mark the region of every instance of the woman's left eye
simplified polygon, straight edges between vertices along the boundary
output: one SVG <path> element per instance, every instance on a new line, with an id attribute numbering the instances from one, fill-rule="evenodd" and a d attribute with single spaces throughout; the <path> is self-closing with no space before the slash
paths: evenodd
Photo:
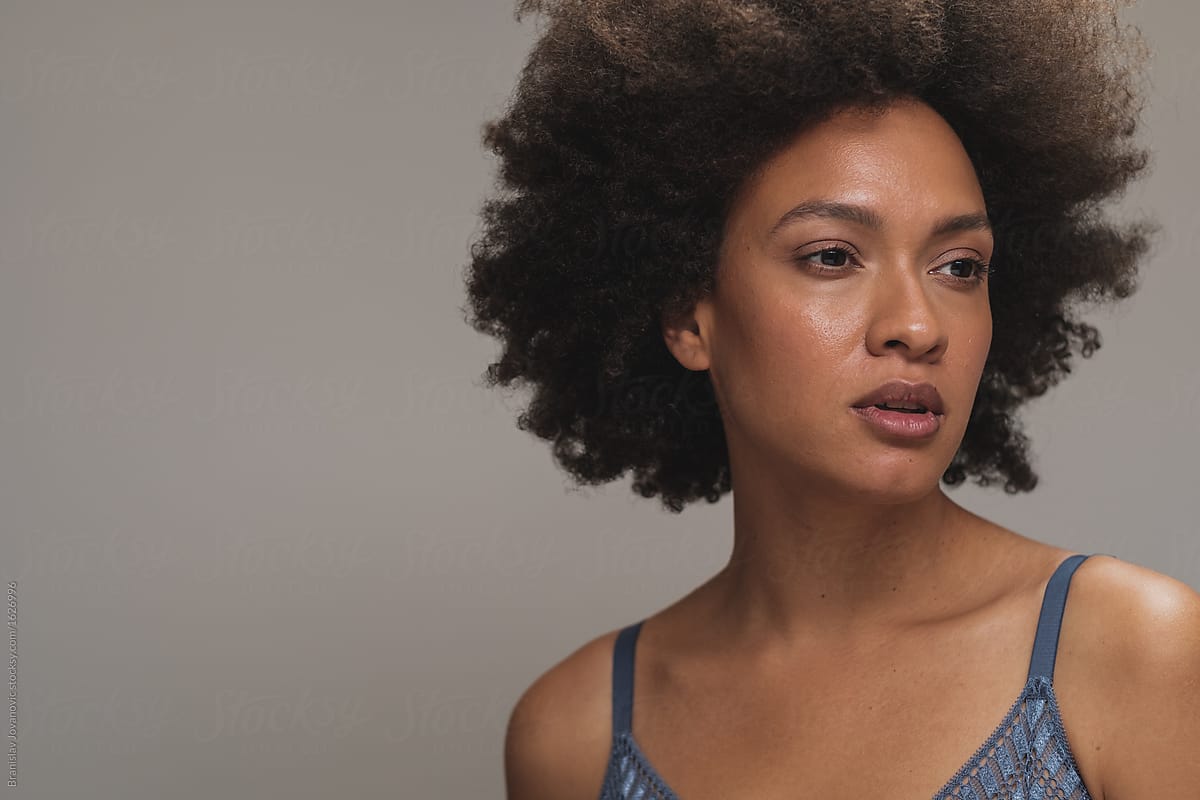
<path id="1" fill-rule="evenodd" d="M 942 268 L 959 266 L 959 267 L 967 270 L 968 274 L 962 276 L 956 275 L 952 276 L 964 280 L 981 282 L 990 270 L 988 263 L 972 258 L 958 258 L 947 263 Z"/>

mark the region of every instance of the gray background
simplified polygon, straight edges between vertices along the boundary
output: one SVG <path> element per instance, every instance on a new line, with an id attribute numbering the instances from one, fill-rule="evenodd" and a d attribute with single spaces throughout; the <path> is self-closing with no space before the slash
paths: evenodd
<path id="1" fill-rule="evenodd" d="M 503 726 L 518 695 L 542 671 L 592 637 L 661 609 L 721 567 L 731 545 L 731 502 L 669 515 L 620 484 L 573 493 L 544 444 L 514 427 L 523 396 L 484 391 L 478 378 L 498 348 L 463 323 L 461 273 L 494 165 L 479 143 L 479 124 L 499 112 L 537 29 L 514 22 L 509 2 L 41 2 L 4 3 L 0 27 L 0 479 L 0 582 L 19 584 L 19 785 L 0 798 L 501 798 Z M 1200 587 L 1196 298 L 1200 296 L 1197 141 L 1200 52 L 1193 45 L 1200 11 L 1180 2 L 1132 10 L 1156 52 L 1145 135 L 1156 152 L 1154 171 L 1117 208 L 1157 215 L 1164 229 L 1138 295 L 1116 310 L 1091 313 L 1105 346 L 1027 414 L 1042 484 L 1029 496 L 963 486 L 951 496 L 978 513 L 1034 538 L 1079 551 L 1111 553 Z"/>

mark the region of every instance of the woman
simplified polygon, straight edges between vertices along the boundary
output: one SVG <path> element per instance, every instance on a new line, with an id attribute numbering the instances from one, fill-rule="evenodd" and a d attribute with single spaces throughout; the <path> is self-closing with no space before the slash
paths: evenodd
<path id="1" fill-rule="evenodd" d="M 1072 316 L 1072 302 L 1129 296 L 1153 226 L 1110 224 L 1096 209 L 1145 169 L 1149 155 L 1135 146 L 1141 42 L 1106 2 L 595 0 L 520 4 L 548 17 L 509 110 L 485 130 L 508 190 L 485 205 L 486 232 L 474 250 L 468 287 L 476 329 L 501 337 L 506 349 L 487 374 L 491 384 L 522 382 L 536 391 L 519 424 L 553 443 L 557 460 L 582 483 L 610 481 L 633 469 L 635 489 L 678 513 L 690 502 L 733 492 L 733 554 L 722 571 L 666 609 L 588 642 L 534 681 L 513 709 L 504 750 L 509 799 L 1034 798 L 1133 800 L 1200 797 L 1200 595 L 1180 581 L 1103 554 L 1077 554 L 1006 529 L 953 503 L 938 485 L 1002 480 L 1010 493 L 1036 486 L 1015 411 L 1069 372 L 1073 349 L 1088 357 L 1099 345 L 1096 330 Z"/>

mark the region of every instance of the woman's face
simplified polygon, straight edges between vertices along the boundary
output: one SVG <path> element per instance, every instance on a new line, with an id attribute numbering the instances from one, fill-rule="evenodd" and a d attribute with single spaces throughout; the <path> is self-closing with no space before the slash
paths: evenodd
<path id="1" fill-rule="evenodd" d="M 955 133 L 934 110 L 920 102 L 895 103 L 882 118 L 844 112 L 798 136 L 742 193 L 728 218 L 714 292 L 698 304 L 691 333 L 668 333 L 668 345 L 686 367 L 709 370 L 728 436 L 735 482 L 762 469 L 803 476 L 807 485 L 884 503 L 917 499 L 935 488 L 962 440 L 990 345 L 992 324 L 986 276 L 978 266 L 991 260 L 993 244 L 982 193 L 972 165 Z M 879 430 L 851 408 L 858 400 L 887 381 L 897 379 L 936 386 L 944 406 L 937 433 L 919 438 L 905 438 Z"/>

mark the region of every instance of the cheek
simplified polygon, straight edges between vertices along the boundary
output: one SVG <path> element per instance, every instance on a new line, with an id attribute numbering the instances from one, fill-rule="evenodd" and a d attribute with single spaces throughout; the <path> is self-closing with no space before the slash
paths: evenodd
<path id="1" fill-rule="evenodd" d="M 752 313 L 741 314 L 737 324 L 723 342 L 728 348 L 722 355 L 724 391 L 731 408 L 758 416 L 758 424 L 781 425 L 799 417 L 811 417 L 854 388 L 853 354 L 861 335 L 857 321 L 836 315 L 820 304 L 777 300 L 756 305 Z"/>
<path id="2" fill-rule="evenodd" d="M 966 343 L 964 350 L 970 362 L 978 373 L 982 373 L 983 368 L 990 350 L 993 335 L 991 314 L 989 313 L 979 319 L 966 333 L 965 337 Z"/>
<path id="3" fill-rule="evenodd" d="M 791 313 L 777 317 L 763 317 L 761 324 L 769 328 L 772 345 L 770 352 L 774 365 L 789 385 L 795 386 L 798 379 L 814 389 L 820 384 L 836 381 L 843 367 L 851 357 L 858 339 L 856 326 L 851 320 L 835 317 L 810 307 L 793 309 Z"/>

